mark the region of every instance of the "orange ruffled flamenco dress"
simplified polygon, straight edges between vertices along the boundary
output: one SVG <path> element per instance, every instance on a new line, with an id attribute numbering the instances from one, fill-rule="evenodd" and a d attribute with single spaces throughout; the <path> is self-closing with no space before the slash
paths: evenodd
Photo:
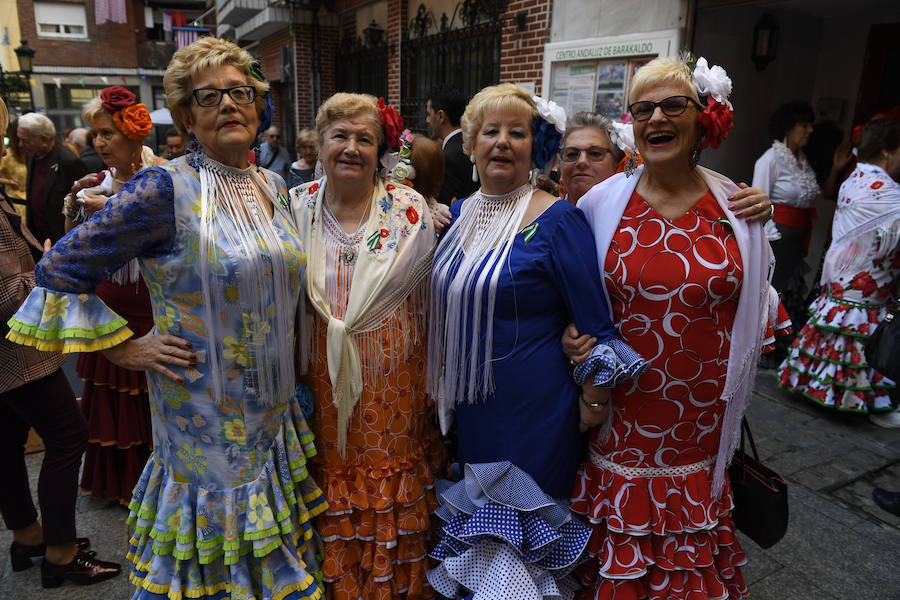
<path id="1" fill-rule="evenodd" d="M 326 545 L 321 567 L 328 600 L 378 600 L 431 598 L 433 594 L 426 577 L 431 525 L 430 514 L 438 507 L 433 489 L 434 474 L 443 461 L 444 452 L 432 419 L 433 409 L 426 397 L 425 375 L 427 350 L 424 315 L 425 281 L 375 330 L 356 335 L 362 369 L 363 390 L 350 418 L 344 455 L 338 447 L 338 415 L 333 400 L 327 361 L 327 321 L 310 309 L 312 339 L 309 372 L 304 381 L 312 391 L 315 405 L 312 423 L 318 454 L 312 461 L 314 477 L 324 491 L 330 508 L 316 519 L 316 528 Z M 336 319 L 344 319 L 355 262 L 339 259 L 338 249 L 352 247 L 360 251 L 359 236 L 346 236 L 329 212 L 323 211 L 327 268 L 326 282 L 331 313 Z"/>

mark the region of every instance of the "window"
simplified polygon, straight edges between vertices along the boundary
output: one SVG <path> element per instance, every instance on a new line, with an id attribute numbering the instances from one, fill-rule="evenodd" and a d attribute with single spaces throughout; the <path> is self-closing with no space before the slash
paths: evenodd
<path id="1" fill-rule="evenodd" d="M 39 38 L 58 38 L 87 39 L 87 23 L 85 5 L 79 4 L 44 2 L 34 2 L 35 21 Z"/>

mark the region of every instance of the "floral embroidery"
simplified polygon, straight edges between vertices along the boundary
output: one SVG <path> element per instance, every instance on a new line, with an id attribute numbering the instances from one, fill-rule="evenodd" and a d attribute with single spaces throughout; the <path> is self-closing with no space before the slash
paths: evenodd
<path id="1" fill-rule="evenodd" d="M 264 495 L 262 494 L 252 494 L 250 498 L 249 505 L 248 519 L 250 523 L 263 525 L 274 520 L 273 514 Z"/>
<path id="2" fill-rule="evenodd" d="M 64 294 L 60 296 L 48 292 L 44 307 L 44 311 L 42 316 L 41 327 L 44 328 L 51 326 L 58 321 L 61 323 L 65 321 L 68 315 L 67 309 L 70 304 L 70 298 Z"/>
<path id="3" fill-rule="evenodd" d="M 419 218 L 418 212 L 416 211 L 414 207 L 411 206 L 406 209 L 406 216 L 409 222 L 414 225 L 418 222 Z"/>
<path id="4" fill-rule="evenodd" d="M 246 432 L 243 420 L 239 419 L 233 419 L 235 420 L 225 422 L 224 425 L 226 439 L 230 440 L 242 445 L 246 444 Z"/>
<path id="5" fill-rule="evenodd" d="M 203 475 L 207 468 L 208 461 L 203 455 L 202 449 L 186 442 L 177 452 L 178 457 L 182 460 L 184 465 L 187 470 L 192 471 L 198 475 Z"/>

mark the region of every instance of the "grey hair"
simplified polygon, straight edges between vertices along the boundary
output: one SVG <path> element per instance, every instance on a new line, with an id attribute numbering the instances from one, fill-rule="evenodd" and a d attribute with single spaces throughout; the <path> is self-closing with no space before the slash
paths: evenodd
<path id="1" fill-rule="evenodd" d="M 34 135 L 47 139 L 53 139 L 56 134 L 56 130 L 52 121 L 46 116 L 40 113 L 31 112 L 23 115 L 18 119 L 18 127 L 22 128 Z"/>
<path id="2" fill-rule="evenodd" d="M 594 128 L 603 131 L 610 139 L 614 160 L 618 163 L 624 156 L 624 152 L 616 144 L 612 142 L 614 129 L 612 122 L 609 118 L 599 114 L 586 111 L 579 111 L 567 118 L 566 125 L 566 129 L 561 144 L 560 149 L 564 148 L 569 134 L 576 130 L 588 128 Z"/>

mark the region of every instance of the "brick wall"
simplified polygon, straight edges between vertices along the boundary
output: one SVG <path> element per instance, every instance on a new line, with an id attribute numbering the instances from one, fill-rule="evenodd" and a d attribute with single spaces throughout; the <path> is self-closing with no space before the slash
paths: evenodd
<path id="1" fill-rule="evenodd" d="M 126 0 L 128 24 L 107 23 L 95 25 L 95 0 L 53 0 L 53 1 L 85 5 L 88 40 L 74 40 L 42 39 L 38 37 L 32 0 L 17 0 L 17 5 L 21 35 L 35 51 L 35 65 L 106 67 L 138 68 L 137 44 L 146 40 L 143 6 L 142 0 Z"/>
<path id="2" fill-rule="evenodd" d="M 270 94 L 274 107 L 273 123 L 277 125 L 284 122 L 282 113 L 286 110 L 292 113 L 291 107 L 281 107 L 282 99 L 281 46 L 293 46 L 293 40 L 290 34 L 290 28 L 285 28 L 267 37 L 260 40 L 259 48 L 261 68 L 265 79 L 269 82 L 271 87 Z M 289 143 L 282 140 L 283 145 Z"/>
<path id="3" fill-rule="evenodd" d="M 544 49 L 550 34 L 550 17 L 552 10 L 552 0 L 509 0 L 504 17 L 501 38 L 501 55 L 500 82 L 511 82 L 516 83 L 533 82 L 537 96 L 542 93 L 541 84 Z M 526 29 L 520 30 L 517 23 L 517 14 L 526 12 Z"/>
<path id="4" fill-rule="evenodd" d="M 388 0 L 388 10 L 386 40 L 388 47 L 388 67 L 387 71 L 388 81 L 388 103 L 398 106 L 400 102 L 401 45 L 402 32 L 408 20 L 408 0 Z"/>

